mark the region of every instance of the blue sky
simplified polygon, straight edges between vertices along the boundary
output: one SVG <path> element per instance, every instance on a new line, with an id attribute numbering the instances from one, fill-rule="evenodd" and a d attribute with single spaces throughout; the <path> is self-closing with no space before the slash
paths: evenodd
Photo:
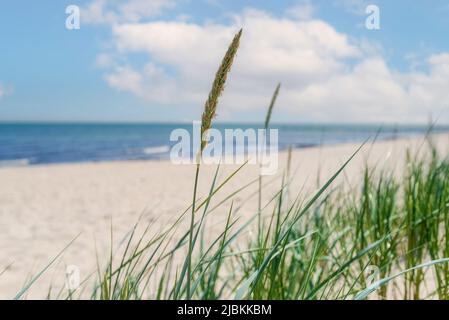
<path id="1" fill-rule="evenodd" d="M 133 0 L 113 1 L 91 0 L 87 1 L 18 0 L 0 2 L 0 37 L 2 45 L 0 52 L 0 121 L 187 121 L 198 119 L 214 73 L 233 33 L 243 26 L 242 46 L 220 106 L 218 121 L 256 121 L 263 118 L 272 91 L 279 80 L 284 84 L 273 120 L 281 122 L 426 122 L 430 113 L 449 123 L 449 67 L 449 43 L 446 38 L 449 27 L 449 0 L 409 1 L 403 0 L 381 1 L 345 0 L 307 1 Z M 67 31 L 65 8 L 73 3 L 81 8 L 81 29 Z M 376 4 L 380 10 L 380 30 L 365 29 L 366 9 L 367 4 Z"/>

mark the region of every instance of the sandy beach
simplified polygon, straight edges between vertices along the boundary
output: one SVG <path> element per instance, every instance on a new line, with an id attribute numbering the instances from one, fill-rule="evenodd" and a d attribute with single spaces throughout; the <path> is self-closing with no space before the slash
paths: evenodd
<path id="1" fill-rule="evenodd" d="M 129 161 L 0 168 L 0 271 L 9 266 L 0 277 L 0 298 L 13 298 L 29 277 L 37 273 L 63 248 L 75 237 L 79 236 L 63 255 L 32 287 L 26 298 L 45 298 L 52 283 L 52 293 L 58 291 L 64 284 L 66 265 L 77 265 L 83 278 L 96 270 L 96 251 L 102 263 L 107 259 L 110 246 L 110 236 L 111 222 L 115 245 L 127 234 L 141 215 L 143 224 L 152 220 L 154 230 L 158 230 L 178 217 L 190 205 L 194 178 L 194 165 L 174 165 L 167 161 Z M 310 194 L 316 188 L 318 172 L 322 183 L 361 145 L 357 144 L 342 144 L 317 148 L 293 150 L 291 171 L 295 174 L 292 193 Z M 366 162 L 373 166 L 393 168 L 398 172 L 402 171 L 407 147 L 426 149 L 423 137 L 367 143 L 335 183 L 344 183 L 349 185 L 356 180 Z M 248 165 L 239 172 L 220 193 L 217 199 L 223 199 L 237 188 L 245 185 L 258 177 L 258 166 Z M 243 204 L 240 213 L 243 217 L 252 215 L 257 205 L 257 198 L 253 196 L 258 184 L 252 184 L 233 201 L 237 204 Z M 263 178 L 268 185 L 263 194 L 265 203 L 281 185 L 281 176 L 287 161 L 286 153 L 280 153 L 278 175 Z M 215 166 L 203 166 L 200 177 L 200 196 L 206 195 L 211 182 Z M 449 152 L 449 134 L 442 134 L 431 137 L 441 152 Z M 211 217 L 211 221 L 221 222 L 230 203 L 230 199 L 226 205 L 221 206 Z M 229 165 L 223 167 L 220 174 L 221 180 L 238 167 Z"/>

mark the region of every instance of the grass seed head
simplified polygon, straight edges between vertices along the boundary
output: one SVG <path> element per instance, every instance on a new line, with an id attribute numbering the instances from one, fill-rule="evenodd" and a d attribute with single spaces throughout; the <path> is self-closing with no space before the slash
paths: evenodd
<path id="1" fill-rule="evenodd" d="M 273 108 L 275 104 L 280 90 L 281 84 L 279 83 L 276 88 L 271 100 L 267 113 L 264 127 L 265 127 L 266 130 L 268 128 L 272 113 Z"/>
<path id="2" fill-rule="evenodd" d="M 235 36 L 228 49 L 217 72 L 211 89 L 207 100 L 205 106 L 204 111 L 202 115 L 201 132 L 201 153 L 207 145 L 207 141 L 203 138 L 204 134 L 207 130 L 211 128 L 213 118 L 216 116 L 216 111 L 218 103 L 218 100 L 222 93 L 223 92 L 227 76 L 230 70 L 235 56 L 239 46 L 240 40 L 242 33 L 242 28 Z"/>

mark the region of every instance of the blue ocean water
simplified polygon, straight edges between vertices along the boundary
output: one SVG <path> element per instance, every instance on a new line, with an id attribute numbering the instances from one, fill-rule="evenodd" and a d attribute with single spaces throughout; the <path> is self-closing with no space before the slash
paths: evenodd
<path id="1" fill-rule="evenodd" d="M 34 165 L 40 164 L 102 161 L 125 160 L 161 159 L 168 158 L 170 148 L 175 142 L 170 142 L 169 137 L 173 129 L 182 128 L 192 132 L 192 124 L 46 124 L 0 123 L 0 166 Z M 381 127 L 377 125 L 328 125 L 303 124 L 274 125 L 271 127 L 279 130 L 279 148 L 284 149 L 289 146 L 300 148 L 346 142 L 360 142 L 370 137 L 376 136 L 380 139 L 391 139 L 397 137 L 420 135 L 427 131 L 427 126 L 385 126 Z M 260 128 L 250 124 L 222 124 L 214 125 L 218 130 L 242 128 Z M 449 126 L 437 126 L 433 130 L 437 132 L 449 131 Z"/>

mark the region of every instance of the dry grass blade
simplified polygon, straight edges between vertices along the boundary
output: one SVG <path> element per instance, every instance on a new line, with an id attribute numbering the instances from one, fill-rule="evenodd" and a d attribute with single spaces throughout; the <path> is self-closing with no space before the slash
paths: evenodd
<path id="1" fill-rule="evenodd" d="M 201 150 L 202 152 L 207 144 L 207 142 L 203 140 L 203 136 L 206 131 L 211 128 L 212 119 L 215 117 L 219 98 L 223 92 L 228 72 L 229 72 L 240 43 L 240 39 L 242 34 L 242 28 L 235 36 L 227 51 L 217 72 L 210 92 L 207 100 L 205 104 L 205 109 L 202 115 L 201 134 L 202 139 L 201 142 Z"/>

